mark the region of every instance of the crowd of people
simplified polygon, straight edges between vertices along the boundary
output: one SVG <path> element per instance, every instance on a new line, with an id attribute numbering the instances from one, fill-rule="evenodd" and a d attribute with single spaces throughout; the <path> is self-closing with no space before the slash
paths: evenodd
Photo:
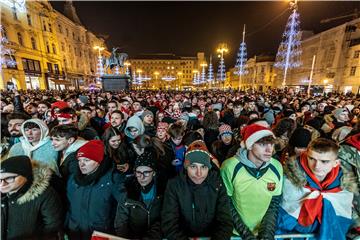
<path id="1" fill-rule="evenodd" d="M 212 239 L 230 239 L 233 235 L 245 239 L 274 239 L 275 234 L 310 233 L 317 239 L 354 239 L 360 235 L 360 95 L 333 93 L 309 97 L 303 92 L 296 93 L 291 89 L 273 89 L 266 92 L 224 91 L 213 90 L 196 92 L 132 91 L 109 92 L 14 90 L 1 92 L 1 152 L 0 175 L 1 210 L 1 239 L 90 239 L 93 232 L 97 231 L 131 239 L 187 239 L 195 237 L 208 237 Z"/>

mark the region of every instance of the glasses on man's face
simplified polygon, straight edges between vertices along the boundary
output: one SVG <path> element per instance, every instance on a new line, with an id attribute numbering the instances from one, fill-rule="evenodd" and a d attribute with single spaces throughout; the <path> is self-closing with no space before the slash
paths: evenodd
<path id="1" fill-rule="evenodd" d="M 2 182 L 8 183 L 6 184 L 13 183 L 15 180 L 17 176 L 18 178 L 18 175 L 14 176 L 12 176 L 1 179 L 0 178 L 0 183 L 4 183 Z"/>
<path id="2" fill-rule="evenodd" d="M 153 171 L 152 170 L 150 171 L 142 171 L 144 172 L 139 171 L 135 171 L 135 176 L 138 177 L 142 177 L 140 176 L 145 177 L 149 177 Z"/>

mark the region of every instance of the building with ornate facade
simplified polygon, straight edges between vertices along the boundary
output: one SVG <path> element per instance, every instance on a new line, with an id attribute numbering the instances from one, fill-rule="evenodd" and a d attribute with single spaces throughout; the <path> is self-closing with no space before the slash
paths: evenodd
<path id="1" fill-rule="evenodd" d="M 104 40 L 98 37 L 83 26 L 80 21 L 70 0 L 65 2 L 64 14 L 54 10 L 49 2 L 44 0 L 26 1 L 23 9 L 19 8 L 10 0 L 4 0 L 0 2 L 1 12 L 1 24 L 3 27 L 5 36 L 9 42 L 6 47 L 13 50 L 16 62 L 16 66 L 2 66 L 2 70 L 0 88 L 4 88 L 9 81 L 14 83 L 20 89 L 50 89 L 79 88 L 95 81 L 96 75 L 98 52 L 92 48 L 95 46 L 105 46 Z M 104 54 L 109 54 L 106 50 Z"/>
<path id="2" fill-rule="evenodd" d="M 177 56 L 174 54 L 151 54 L 141 55 L 130 58 L 130 67 L 133 79 L 138 80 L 138 87 L 152 89 L 185 89 L 193 87 L 193 82 L 194 72 L 200 72 L 202 63 L 206 62 L 204 53 L 197 53 L 197 57 L 187 57 Z"/>
<path id="3" fill-rule="evenodd" d="M 286 85 L 300 89 L 305 89 L 309 84 L 313 58 L 315 55 L 315 61 L 311 86 L 319 91 L 340 91 L 344 92 L 351 91 L 355 93 L 360 92 L 360 18 L 358 18 L 314 35 L 306 36 L 304 34 L 301 46 L 302 52 L 301 57 L 302 67 L 290 70 L 286 81 Z M 277 69 L 277 75 L 275 85 L 280 86 L 283 79 L 283 72 Z"/>

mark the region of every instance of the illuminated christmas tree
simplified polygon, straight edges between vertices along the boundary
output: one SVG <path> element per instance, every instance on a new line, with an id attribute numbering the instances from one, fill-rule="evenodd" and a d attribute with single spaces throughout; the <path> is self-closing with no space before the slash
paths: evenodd
<path id="1" fill-rule="evenodd" d="M 210 56 L 210 58 L 208 70 L 207 80 L 210 84 L 211 83 L 215 80 L 214 79 L 213 67 L 212 62 L 212 56 Z"/>
<path id="2" fill-rule="evenodd" d="M 240 90 L 241 82 L 241 77 L 247 73 L 246 69 L 247 53 L 246 45 L 245 40 L 245 26 L 244 24 L 243 32 L 243 36 L 242 41 L 240 45 L 239 50 L 237 54 L 236 64 L 235 66 L 236 70 L 235 74 L 239 76 L 239 88 Z"/>
<path id="3" fill-rule="evenodd" d="M 297 67 L 301 66 L 300 57 L 301 53 L 301 49 L 300 47 L 301 43 L 300 22 L 300 16 L 297 10 L 297 4 L 296 0 L 295 2 L 291 2 L 292 13 L 289 18 L 284 32 L 282 41 L 280 44 L 276 57 L 276 63 L 273 65 L 276 67 L 284 70 L 283 77 L 282 87 L 286 87 L 286 80 L 287 74 L 289 69 L 297 68 Z"/>

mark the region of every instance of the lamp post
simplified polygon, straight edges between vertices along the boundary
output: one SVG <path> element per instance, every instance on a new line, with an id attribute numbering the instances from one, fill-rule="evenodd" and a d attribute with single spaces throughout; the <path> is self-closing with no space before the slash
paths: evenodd
<path id="1" fill-rule="evenodd" d="M 177 72 L 178 79 L 177 84 L 178 82 L 177 86 L 178 84 L 178 90 L 182 89 L 181 88 L 180 85 L 181 87 L 181 77 L 183 73 L 179 71 L 180 72 Z"/>
<path id="2" fill-rule="evenodd" d="M 218 70 L 218 75 L 220 79 L 223 83 L 224 85 L 225 77 L 226 79 L 225 72 L 224 54 L 225 53 L 229 52 L 228 51 L 227 45 L 225 43 L 221 43 L 218 48 L 217 50 L 218 54 L 219 52 L 220 62 Z"/>
<path id="3" fill-rule="evenodd" d="M 129 68 L 130 64 L 131 66 L 130 62 L 125 61 L 127 62 L 124 63 L 125 67 L 125 73 L 126 75 L 130 75 Z"/>
<path id="4" fill-rule="evenodd" d="M 97 76 L 97 81 L 100 81 L 101 80 L 101 76 L 105 73 L 104 72 L 102 64 L 102 58 L 101 51 L 102 51 L 106 48 L 99 46 L 94 46 L 94 49 L 97 50 L 98 50 L 98 59 L 97 68 L 97 72 L 98 78 Z"/>
<path id="5" fill-rule="evenodd" d="M 160 73 L 157 71 L 154 72 L 156 84 L 159 86 L 157 87 L 162 87 L 159 85 L 162 85 L 158 83 L 158 77 Z"/>

